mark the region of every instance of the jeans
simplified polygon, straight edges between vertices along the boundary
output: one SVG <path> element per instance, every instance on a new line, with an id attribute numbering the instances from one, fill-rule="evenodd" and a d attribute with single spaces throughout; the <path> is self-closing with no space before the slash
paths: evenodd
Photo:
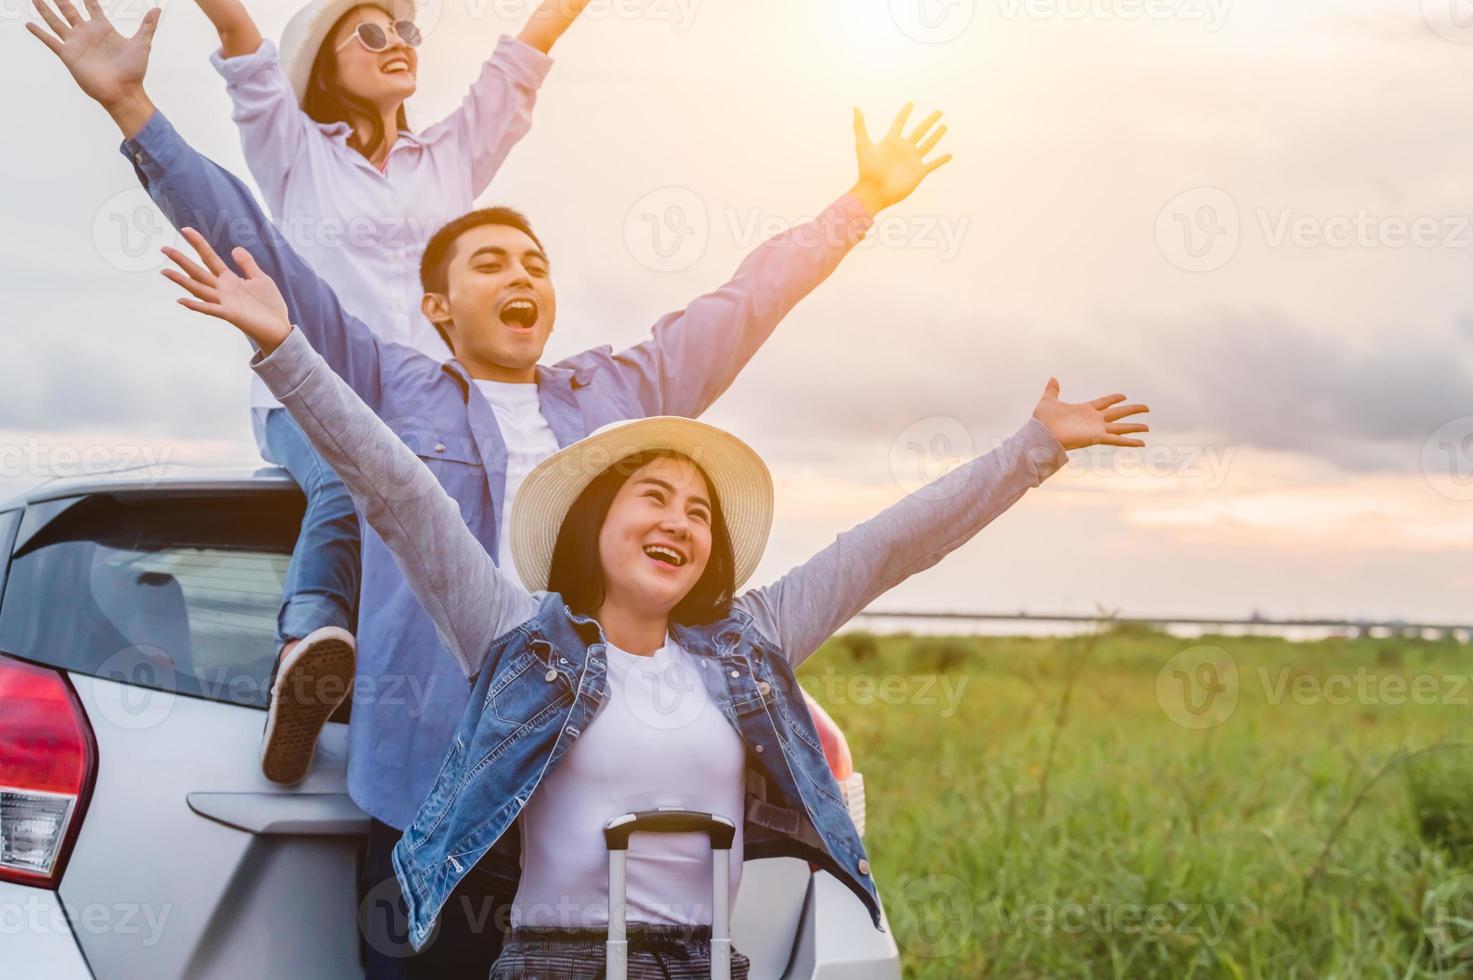
<path id="1" fill-rule="evenodd" d="M 361 574 L 359 522 L 350 495 L 333 470 L 318 455 L 285 409 L 271 409 L 265 425 L 266 447 L 272 458 L 287 470 L 306 496 L 307 506 L 287 573 L 277 625 L 277 642 L 299 639 L 326 625 L 353 630 Z"/>
<path id="2" fill-rule="evenodd" d="M 449 898 L 427 947 L 417 954 L 408 940 L 408 915 L 392 865 L 391 853 L 402 832 L 377 820 L 372 820 L 360 882 L 359 928 L 360 944 L 368 980 L 486 980 L 501 951 L 511 898 L 493 877 L 473 867 Z"/>

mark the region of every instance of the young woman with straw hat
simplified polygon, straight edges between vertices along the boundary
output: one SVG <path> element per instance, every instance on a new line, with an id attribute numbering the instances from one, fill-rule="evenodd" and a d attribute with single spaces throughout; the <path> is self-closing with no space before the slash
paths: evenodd
<path id="1" fill-rule="evenodd" d="M 450 354 L 445 342 L 420 310 L 419 258 L 433 232 L 471 209 L 513 147 L 529 130 L 536 94 L 552 63 L 547 54 L 589 0 L 546 0 L 516 38 L 502 37 L 457 110 L 427 129 L 412 131 L 403 105 L 416 91 L 420 38 L 432 26 L 416 19 L 416 0 L 312 0 L 288 21 L 278 46 L 263 37 L 241 0 L 198 0 L 216 28 L 222 45 L 210 61 L 226 80 L 245 158 L 278 228 L 350 308 L 385 340 L 401 343 L 441 361 Z M 320 724 L 335 706 L 300 693 L 346 689 L 354 668 L 353 622 L 360 576 L 357 519 L 347 492 L 263 385 L 252 381 L 252 424 L 264 457 L 285 467 L 305 491 L 309 504 L 287 577 L 278 623 L 280 656 L 262 748 L 263 771 L 276 782 L 295 783 L 308 772 Z"/>
<path id="2" fill-rule="evenodd" d="M 671 806 L 720 816 L 736 826 L 728 899 L 740 887 L 742 855 L 793 855 L 815 862 L 849 887 L 880 925 L 883 920 L 867 857 L 825 761 L 793 671 L 835 631 L 882 593 L 959 547 L 1067 461 L 1066 451 L 1096 445 L 1139 446 L 1147 425 L 1123 421 L 1148 410 L 1118 395 L 1066 405 L 1052 379 L 1029 421 L 995 451 L 965 464 L 854 529 L 773 584 L 738 595 L 766 547 L 773 509 L 772 481 L 760 457 L 736 437 L 698 421 L 658 417 L 613 425 L 548 457 L 530 473 L 512 512 L 513 558 L 529 593 L 497 569 L 429 470 L 332 371 L 288 321 L 285 302 L 243 248 L 232 252 L 239 277 L 207 246 L 165 274 L 189 293 L 182 305 L 233 323 L 260 348 L 252 365 L 347 484 L 365 519 L 384 537 L 474 691 L 433 788 L 393 854 L 408 907 L 410 940 L 417 948 L 430 942 L 436 918 L 455 886 L 492 848 L 521 847 L 521 870 L 509 938 L 491 977 L 601 977 L 609 908 L 603 823 L 621 812 Z M 710 967 L 712 867 L 702 838 L 675 834 L 628 845 L 629 976 L 701 976 Z M 746 961 L 732 953 L 732 977 L 746 976 Z"/>

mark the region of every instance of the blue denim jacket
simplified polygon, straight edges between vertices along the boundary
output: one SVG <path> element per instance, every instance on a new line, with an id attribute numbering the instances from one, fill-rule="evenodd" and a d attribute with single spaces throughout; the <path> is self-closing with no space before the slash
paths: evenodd
<path id="1" fill-rule="evenodd" d="M 462 676 L 465 705 L 434 783 L 392 857 L 410 910 L 411 942 L 420 947 L 456 882 L 496 847 L 486 869 L 505 878 L 508 896 L 516 890 L 518 834 L 507 834 L 543 778 L 593 720 L 607 694 L 604 638 L 598 622 L 571 614 L 557 594 L 538 599 L 508 581 L 464 524 L 456 504 L 416 457 L 294 330 L 270 355 L 256 356 L 255 369 L 352 493 L 364 520 L 380 532 Z M 1009 440 L 846 532 L 774 583 L 739 594 L 725 620 L 703 629 L 669 625 L 676 641 L 702 665 L 708 691 L 747 745 L 746 856 L 798 855 L 816 862 L 846 883 L 880 922 L 868 861 L 829 770 L 793 670 L 878 596 L 943 559 L 1069 460 L 1045 424 L 1031 418 Z"/>
<path id="2" fill-rule="evenodd" d="M 496 847 L 486 869 L 505 878 L 508 897 L 515 890 L 517 834 L 507 833 L 544 776 L 588 726 L 606 695 L 605 641 L 597 622 L 570 614 L 556 594 L 536 599 L 506 578 L 462 521 L 459 509 L 438 481 L 310 347 L 300 331 L 292 331 L 271 354 L 256 357 L 254 368 L 345 482 L 367 524 L 378 530 L 436 628 L 451 660 L 461 669 L 466 705 L 423 804 L 393 856 L 411 914 L 411 942 L 422 945 L 439 910 L 461 876 Z M 725 620 L 705 628 L 670 627 L 675 639 L 701 664 L 710 695 L 741 735 L 748 750 L 747 856 L 797 854 L 815 861 L 849 884 L 879 919 L 868 864 L 833 780 L 792 672 L 830 636 L 880 595 L 962 545 L 1068 460 L 1062 448 L 1044 424 L 1034 418 L 988 455 L 966 463 L 851 530 L 775 582 L 739 594 Z"/>
<path id="3" fill-rule="evenodd" d="M 498 554 L 498 515 L 504 510 L 508 451 L 492 409 L 458 361 L 437 362 L 407 347 L 380 341 L 369 326 L 346 312 L 333 291 L 283 238 L 242 182 L 186 143 L 161 112 L 154 115 L 139 133 L 121 146 L 143 186 L 176 227 L 194 226 L 222 257 L 244 246 L 280 288 L 293 322 L 328 364 L 422 461 L 459 506 L 463 521 L 492 557 Z M 650 340 L 620 352 L 600 346 L 536 370 L 541 411 L 562 447 L 611 422 L 658 415 L 699 416 L 725 391 L 787 313 L 834 270 L 872 222 L 855 197 L 845 194 L 817 219 L 764 242 L 744 262 L 730 282 L 655 323 Z M 349 793 L 364 811 L 393 827 L 406 827 L 428 790 L 467 701 L 465 682 L 398 568 L 379 531 L 364 526 L 357 671 L 349 737 Z"/>
<path id="4" fill-rule="evenodd" d="M 417 949 L 428 941 L 438 914 L 458 883 L 506 834 L 515 839 L 515 821 L 541 782 L 595 717 L 607 695 L 605 641 L 598 622 L 572 613 L 557 594 L 547 594 L 535 616 L 495 641 L 482 671 L 471 679 L 471 697 L 431 791 L 393 853 L 393 863 L 408 907 L 410 939 Z M 787 655 L 756 629 L 751 616 L 737 608 L 725 619 L 703 628 L 670 624 L 673 637 L 703 668 L 700 673 L 714 701 L 745 742 L 749 775 L 744 857 L 794 856 L 812 861 L 838 878 L 861 899 L 877 926 L 883 928 L 879 903 L 866 853 L 824 755 L 817 733 Z"/>

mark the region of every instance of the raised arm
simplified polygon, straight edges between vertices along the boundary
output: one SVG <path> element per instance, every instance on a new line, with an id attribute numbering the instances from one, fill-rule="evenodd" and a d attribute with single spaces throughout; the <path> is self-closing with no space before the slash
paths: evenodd
<path id="1" fill-rule="evenodd" d="M 556 42 L 567 30 L 589 4 L 590 0 L 544 0 L 530 18 L 518 36 L 519 41 L 545 54 L 549 53 Z"/>
<path id="2" fill-rule="evenodd" d="M 226 58 L 248 55 L 256 51 L 261 44 L 262 36 L 241 0 L 195 0 L 216 29 L 221 43 L 221 55 Z"/>
<path id="3" fill-rule="evenodd" d="M 1141 446 L 1145 443 L 1127 436 L 1148 431 L 1148 426 L 1120 421 L 1148 410 L 1143 405 L 1121 405 L 1125 397 L 1117 395 L 1077 405 L 1059 402 L 1057 381 L 1051 381 L 1031 420 L 997 449 L 960 467 L 836 539 L 834 543 L 772 585 L 746 593 L 735 604 L 753 616 L 757 628 L 779 645 L 795 667 L 870 603 L 911 576 L 930 567 L 971 538 L 1067 462 L 1065 451 L 1094 445 Z"/>
<path id="4" fill-rule="evenodd" d="M 290 316 L 329 364 L 373 407 L 379 407 L 381 395 L 382 347 L 370 328 L 346 312 L 331 288 L 284 239 L 242 182 L 191 147 L 153 105 L 143 88 L 151 42 L 158 20 L 158 8 L 150 9 L 136 35 L 125 39 L 111 26 L 97 0 L 87 0 L 89 19 L 83 19 L 67 0 L 53 0 L 59 13 L 37 0 L 37 7 L 53 34 L 31 22 L 26 27 L 57 55 L 83 90 L 107 110 L 126 138 L 121 150 L 133 163 L 141 184 L 176 228 L 197 228 L 217 253 L 229 253 L 234 246 L 247 246 L 265 272 L 281 285 Z"/>
<path id="5" fill-rule="evenodd" d="M 304 146 L 311 140 L 325 140 L 318 126 L 301 108 L 295 91 L 282 66 L 275 43 L 257 36 L 258 44 L 245 51 L 224 46 L 210 56 L 211 64 L 224 80 L 232 105 L 232 120 L 237 126 L 246 163 L 271 211 L 279 216 L 286 212 L 287 188 L 295 170 L 302 166 Z"/>
<path id="6" fill-rule="evenodd" d="M 194 237 L 202 265 L 174 251 L 170 256 L 180 268 L 164 270 L 164 275 L 190 293 L 179 302 L 188 308 L 233 323 L 259 347 L 253 366 L 350 491 L 359 512 L 387 544 L 417 599 L 432 619 L 445 646 L 469 678 L 480 670 L 493 639 L 534 615 L 538 603 L 519 586 L 502 576 L 489 555 L 465 524 L 458 507 L 428 468 L 329 367 L 299 331 L 292 328 L 280 293 L 244 249 L 237 248 L 232 256 L 245 275 L 235 275 L 206 243 Z"/>
<path id="7" fill-rule="evenodd" d="M 576 10 L 569 7 L 569 0 L 546 0 L 520 38 L 502 37 L 459 106 L 441 121 L 426 129 L 421 137 L 429 153 L 440 161 L 441 165 L 458 171 L 469 167 L 470 189 L 473 196 L 484 192 L 514 146 L 530 131 L 537 94 L 553 64 L 546 51 L 587 2 L 575 3 Z"/>
<path id="8" fill-rule="evenodd" d="M 612 356 L 605 348 L 578 355 L 565 364 L 570 368 L 611 368 L 609 375 L 628 388 L 647 414 L 696 417 L 703 413 L 727 388 L 792 309 L 828 277 L 866 233 L 880 211 L 907 198 L 931 172 L 948 162 L 950 155 L 926 161 L 946 131 L 938 111 L 909 133 L 904 132 L 911 108 L 908 104 L 879 143 L 870 139 L 859 111 L 855 109 L 855 135 L 860 179 L 815 220 L 797 226 L 762 243 L 745 259 L 730 282 L 655 323 L 651 340 Z"/>

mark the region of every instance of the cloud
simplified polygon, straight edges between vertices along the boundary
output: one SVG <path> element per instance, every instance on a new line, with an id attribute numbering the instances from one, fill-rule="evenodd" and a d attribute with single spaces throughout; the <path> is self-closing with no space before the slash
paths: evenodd
<path id="1" fill-rule="evenodd" d="M 1466 321 L 1441 329 L 1387 330 L 1368 338 L 1350 338 L 1275 313 L 1220 309 L 1169 321 L 1119 312 L 1100 316 L 1086 328 L 956 319 L 893 326 L 891 339 L 879 344 L 845 344 L 841 332 L 849 328 L 866 337 L 885 336 L 881 324 L 861 314 L 838 328 L 810 322 L 786 325 L 720 409 L 784 459 L 843 465 L 846 454 L 886 454 L 892 441 L 925 419 L 955 420 L 969 430 L 979 452 L 1026 421 L 1048 376 L 1061 377 L 1066 398 L 1079 399 L 1119 391 L 1152 406 L 1153 442 L 1297 452 L 1353 472 L 1417 473 L 1422 445 L 1443 423 L 1473 414 L 1473 353 Z"/>

